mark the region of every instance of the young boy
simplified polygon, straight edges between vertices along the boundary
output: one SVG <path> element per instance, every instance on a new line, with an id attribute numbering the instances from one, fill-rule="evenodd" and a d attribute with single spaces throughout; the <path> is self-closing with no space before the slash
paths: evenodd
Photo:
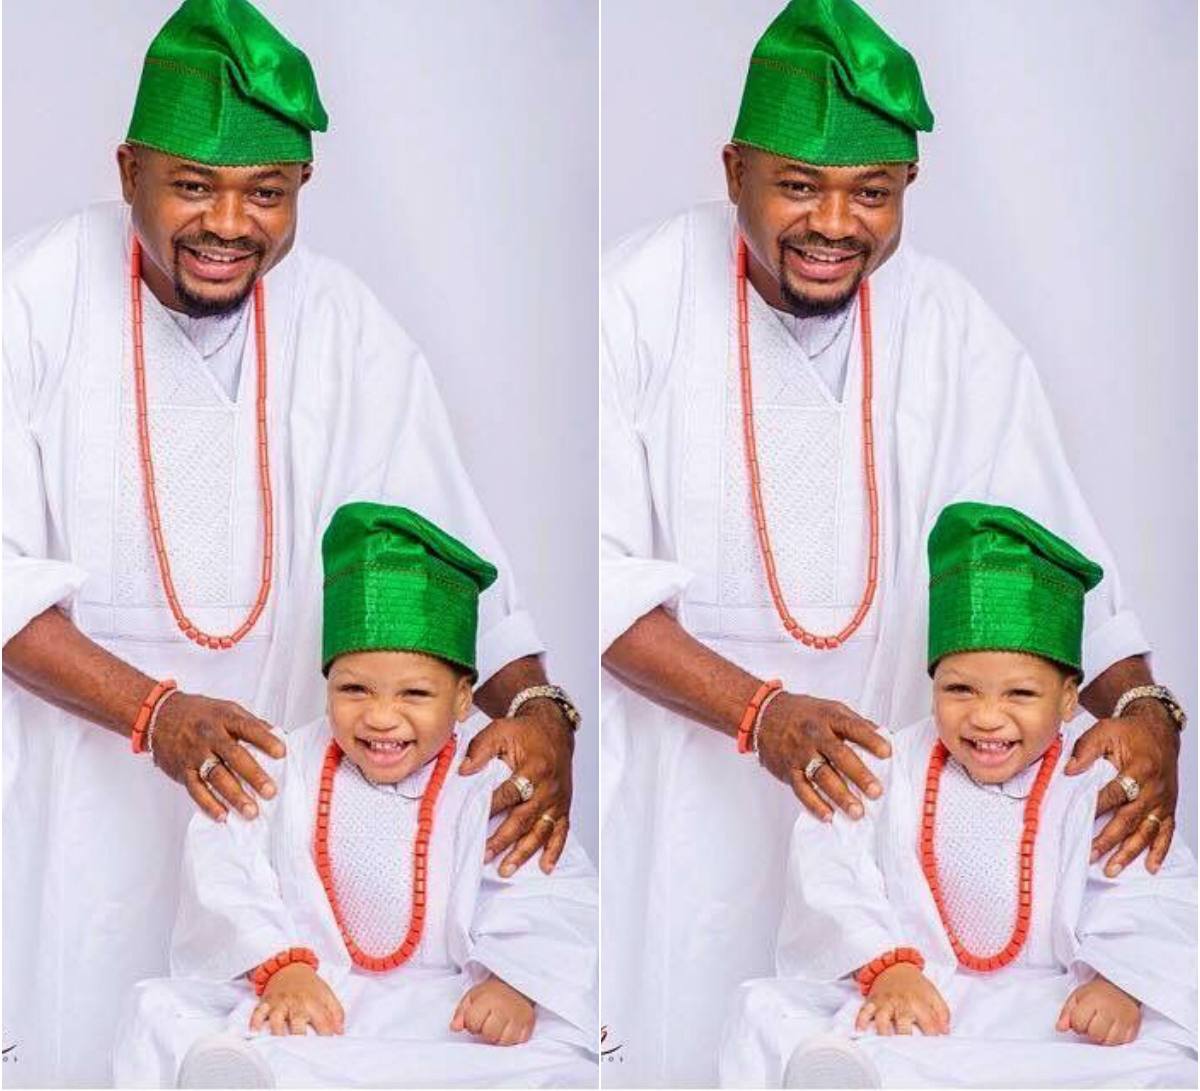
<path id="1" fill-rule="evenodd" d="M 197 815 L 187 832 L 182 895 L 172 941 L 172 979 L 141 982 L 123 1021 L 114 1064 L 117 1086 L 557 1086 L 595 1086 L 597 893 L 594 872 L 580 849 L 570 842 L 551 876 L 527 867 L 506 879 L 484 861 L 491 792 L 512 773 L 498 761 L 477 778 L 456 775 L 466 743 L 455 731 L 471 709 L 478 596 L 497 576 L 494 568 L 440 529 L 406 509 L 354 502 L 337 510 L 323 539 L 324 587 L 323 665 L 328 689 L 328 716 L 288 736 L 288 756 L 271 770 L 279 791 L 252 823 L 232 812 L 225 824 Z"/>
<path id="2" fill-rule="evenodd" d="M 723 1086 L 853 1087 L 904 1086 L 1196 1086 L 1196 872 L 1188 851 L 1177 840 L 1157 876 L 1135 864 L 1111 879 L 1089 857 L 1097 794 L 1116 772 L 1106 761 L 1075 777 L 1062 774 L 1078 732 L 1062 729 L 1077 711 L 1084 595 L 1101 580 L 1101 569 L 1041 526 L 1013 509 L 963 502 L 944 509 L 930 537 L 929 667 L 933 681 L 933 717 L 893 736 L 891 761 L 867 760 L 887 790 L 857 824 L 837 815 L 826 825 L 803 813 L 797 821 L 790 854 L 790 881 L 777 954 L 778 978 L 744 983 L 727 1018 L 720 1055 Z"/>

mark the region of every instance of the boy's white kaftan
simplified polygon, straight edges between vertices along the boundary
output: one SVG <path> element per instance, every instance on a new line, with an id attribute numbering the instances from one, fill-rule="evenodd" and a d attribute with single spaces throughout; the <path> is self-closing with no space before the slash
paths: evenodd
<path id="1" fill-rule="evenodd" d="M 1088 865 L 1097 793 L 1114 773 L 1103 760 L 1077 777 L 1062 773 L 1077 733 L 1067 733 L 1057 769 L 1043 798 L 1035 847 L 1032 916 L 1025 946 L 1010 965 L 983 975 L 957 965 L 918 858 L 921 808 L 935 727 L 931 718 L 894 736 L 891 762 L 866 759 L 887 790 L 857 824 L 838 814 L 828 826 L 803 813 L 795 825 L 789 856 L 788 888 L 777 953 L 777 977 L 747 981 L 734 996 L 722 1037 L 720 1069 L 722 1087 L 780 1087 L 791 1054 L 809 1038 L 830 1033 L 854 1038 L 878 1069 L 885 1087 L 1196 1086 L 1196 868 L 1188 851 L 1176 840 L 1160 873 L 1151 875 L 1139 859 L 1113 880 L 1103 874 L 1104 861 Z M 938 874 L 951 919 L 967 949 L 984 956 L 1004 948 L 1011 934 L 1017 908 L 1017 860 L 1025 805 L 1040 762 L 1000 786 L 979 786 L 950 758 L 941 777 L 935 833 Z M 925 972 L 946 1001 L 952 1015 L 950 1036 L 878 1036 L 853 1030 L 863 998 L 850 974 L 888 950 L 915 946 L 926 959 Z M 1070 992 L 1099 973 L 1143 1002 L 1139 1038 L 1124 1047 L 1102 1047 L 1054 1026 Z"/>
<path id="2" fill-rule="evenodd" d="M 280 785 L 280 797 L 263 805 L 263 817 L 249 824 L 232 813 L 224 825 L 197 815 L 188 829 L 180 910 L 172 937 L 171 977 L 139 983 L 123 1016 L 113 1065 L 117 1086 L 173 1086 L 181 1060 L 196 1039 L 221 1032 L 251 1037 L 281 1086 L 594 1086 L 596 1082 L 597 895 L 595 873 L 582 850 L 571 841 L 551 876 L 527 866 L 507 880 L 483 861 L 491 791 L 512 772 L 498 760 L 476 778 L 453 773 L 466 751 L 462 741 L 437 802 L 428 859 L 426 920 L 419 948 L 408 962 L 385 974 L 368 973 L 351 964 L 313 859 L 317 791 L 330 733 L 324 718 L 288 736 L 289 756 L 271 768 Z M 385 954 L 398 947 L 409 925 L 411 901 L 411 864 L 419 799 L 432 771 L 432 762 L 393 789 L 374 787 L 345 759 L 335 775 L 329 848 L 336 889 L 353 938 L 370 954 Z M 321 961 L 318 972 L 337 995 L 345 1011 L 345 1035 L 336 1037 L 251 1035 L 247 1025 L 257 1000 L 244 974 L 289 947 L 309 947 Z M 535 1001 L 537 1022 L 530 1042 L 500 1048 L 448 1027 L 461 995 L 490 972 Z"/>

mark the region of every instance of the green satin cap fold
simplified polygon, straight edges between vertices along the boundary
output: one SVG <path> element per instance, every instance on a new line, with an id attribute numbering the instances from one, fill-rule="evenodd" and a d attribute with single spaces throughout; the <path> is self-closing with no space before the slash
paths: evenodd
<path id="1" fill-rule="evenodd" d="M 941 513 L 927 541 L 930 576 L 928 663 L 930 673 L 942 657 L 959 652 L 990 650 L 1023 652 L 1038 655 L 1081 673 L 1085 593 L 1102 581 L 1103 569 L 1060 538 L 1021 512 L 1008 507 L 966 502 L 949 505 Z"/>
<path id="2" fill-rule="evenodd" d="M 931 131 L 935 120 L 925 98 L 917 65 L 912 56 L 891 38 L 853 0 L 792 0 L 765 32 L 753 50 L 733 140 L 814 165 L 857 165 L 918 160 L 917 131 Z"/>
<path id="3" fill-rule="evenodd" d="M 326 131 L 328 121 L 308 58 L 277 31 L 267 19 L 246 0 L 186 0 L 152 41 L 146 56 L 127 140 L 208 165 L 237 166 L 312 160 L 311 131 Z"/>
<path id="4" fill-rule="evenodd" d="M 374 503 L 353 502 L 337 509 L 323 537 L 324 597 L 322 668 L 326 674 L 336 656 L 359 651 L 413 651 L 432 655 L 474 672 L 479 594 L 498 578 L 495 567 L 438 527 L 409 509 Z"/>

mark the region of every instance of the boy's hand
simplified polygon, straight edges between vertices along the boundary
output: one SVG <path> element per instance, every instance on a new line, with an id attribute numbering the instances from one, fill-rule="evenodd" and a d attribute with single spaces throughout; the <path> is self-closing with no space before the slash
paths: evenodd
<path id="1" fill-rule="evenodd" d="M 261 999 L 251 1015 L 250 1030 L 257 1031 L 267 1025 L 272 1035 L 305 1034 L 310 1026 L 320 1036 L 341 1034 L 344 1030 L 344 1014 L 341 1004 L 331 989 L 309 965 L 301 962 L 287 965 L 270 977 Z"/>
<path id="2" fill-rule="evenodd" d="M 1099 975 L 1091 981 L 1075 989 L 1067 999 L 1056 1023 L 1056 1031 L 1065 1032 L 1069 1030 L 1086 1037 L 1094 1044 L 1114 1046 L 1132 1042 L 1139 1032 L 1141 1019 L 1141 1006 L 1138 1001 L 1103 977 Z"/>
<path id="3" fill-rule="evenodd" d="M 912 963 L 897 963 L 877 975 L 856 1020 L 856 1030 L 866 1031 L 873 1024 L 878 1034 L 888 1036 L 894 1033 L 910 1035 L 915 1024 L 925 1036 L 948 1034 L 950 1026 L 950 1012 L 937 987 Z"/>
<path id="4" fill-rule="evenodd" d="M 534 1005 L 528 998 L 498 978 L 492 976 L 485 981 L 469 989 L 460 1000 L 450 1024 L 450 1029 L 456 1032 L 467 1031 L 494 1045 L 512 1045 L 527 1042 L 531 1036 L 535 1022 Z"/>

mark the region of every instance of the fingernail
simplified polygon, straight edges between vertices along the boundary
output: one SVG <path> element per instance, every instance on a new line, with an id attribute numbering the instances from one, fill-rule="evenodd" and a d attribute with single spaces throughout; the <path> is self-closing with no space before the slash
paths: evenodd
<path id="1" fill-rule="evenodd" d="M 1092 849 L 1090 856 L 1090 862 L 1093 863 L 1097 861 L 1100 856 L 1100 852 L 1096 849 Z"/>
<path id="2" fill-rule="evenodd" d="M 257 815 L 257 810 L 251 803 L 241 809 L 241 813 L 248 819 L 252 819 Z"/>
<path id="3" fill-rule="evenodd" d="M 828 813 L 822 816 L 821 821 L 825 823 L 831 823 L 833 819 L 832 814 Z"/>
<path id="4" fill-rule="evenodd" d="M 1105 870 L 1108 877 L 1115 878 L 1123 869 L 1122 865 L 1114 865 L 1110 864 Z"/>
<path id="5" fill-rule="evenodd" d="M 276 792 L 276 788 L 273 782 L 268 781 L 264 784 L 261 795 L 269 798 L 274 796 Z"/>
<path id="6" fill-rule="evenodd" d="M 881 794 L 881 786 L 876 782 L 872 782 L 868 785 L 867 794 L 872 798 L 878 798 Z"/>
<path id="7" fill-rule="evenodd" d="M 850 815 L 856 819 L 862 817 L 863 811 L 862 807 L 857 802 L 850 805 L 849 811 Z"/>

